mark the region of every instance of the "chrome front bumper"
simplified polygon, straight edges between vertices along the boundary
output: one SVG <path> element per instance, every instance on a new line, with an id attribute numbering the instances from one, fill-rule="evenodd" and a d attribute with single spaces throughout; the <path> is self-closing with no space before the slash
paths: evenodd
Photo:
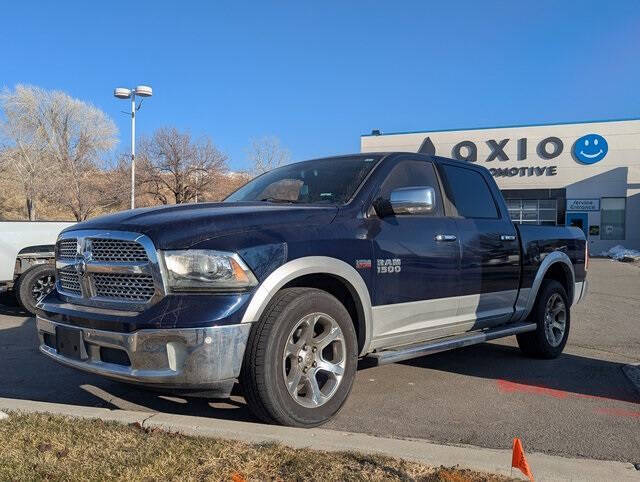
<path id="1" fill-rule="evenodd" d="M 251 323 L 202 328 L 152 329 L 141 330 L 131 333 L 122 333 L 75 327 L 54 322 L 37 316 L 37 329 L 42 353 L 65 365 L 121 381 L 168 389 L 189 389 L 216 390 L 222 387 L 229 388 L 240 373 L 246 345 L 251 327 Z M 78 354 L 74 358 L 57 352 L 56 327 L 68 328 L 77 331 L 79 341 Z"/>

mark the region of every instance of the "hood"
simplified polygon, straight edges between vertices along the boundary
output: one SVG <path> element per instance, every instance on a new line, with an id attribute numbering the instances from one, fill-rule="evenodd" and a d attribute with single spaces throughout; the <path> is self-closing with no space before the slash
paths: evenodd
<path id="1" fill-rule="evenodd" d="M 287 204 L 249 203 L 197 203 L 135 209 L 99 217 L 73 225 L 64 231 L 90 229 L 128 231 L 145 234 L 151 238 L 158 249 L 179 249 L 188 248 L 207 239 L 266 228 L 272 230 L 279 225 L 290 227 L 297 224 L 312 225 L 320 225 L 329 224 L 337 214 L 338 208 L 334 206 L 318 206 Z"/>

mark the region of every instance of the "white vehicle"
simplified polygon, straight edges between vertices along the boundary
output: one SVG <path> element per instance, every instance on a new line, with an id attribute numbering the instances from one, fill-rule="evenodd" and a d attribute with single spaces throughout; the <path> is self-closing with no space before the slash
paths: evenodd
<path id="1" fill-rule="evenodd" d="M 1 221 L 0 226 L 0 292 L 13 289 L 19 302 L 29 313 L 34 313 L 36 302 L 51 291 L 55 284 L 55 273 L 54 248 L 57 236 L 63 229 L 75 223 L 69 222 L 25 221 Z"/>

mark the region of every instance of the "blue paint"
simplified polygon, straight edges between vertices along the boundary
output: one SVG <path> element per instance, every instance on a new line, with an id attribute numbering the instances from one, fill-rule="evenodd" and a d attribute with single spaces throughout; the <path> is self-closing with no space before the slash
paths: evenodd
<path id="1" fill-rule="evenodd" d="M 608 151 L 608 144 L 605 138 L 597 134 L 588 134 L 576 140 L 573 147 L 573 155 L 581 164 L 593 164 L 602 160 L 606 155 Z"/>
<path id="2" fill-rule="evenodd" d="M 584 240 L 579 230 L 544 226 L 514 226 L 496 183 L 486 168 L 441 157 L 404 153 L 390 153 L 382 157 L 348 203 L 332 205 L 278 204 L 263 202 L 240 202 L 187 204 L 132 210 L 100 217 L 74 225 L 69 231 L 80 229 L 121 230 L 139 232 L 149 235 L 157 249 L 206 249 L 238 252 L 261 283 L 274 271 L 289 261 L 309 256 L 322 256 L 340 260 L 356 269 L 367 287 L 373 306 L 385 305 L 513 290 L 530 287 L 544 254 L 561 248 L 574 262 L 577 282 L 584 279 Z M 258 286 L 246 292 L 194 293 L 170 294 L 141 312 L 125 316 L 117 312 L 85 311 L 54 291 L 46 300 L 46 317 L 56 322 L 108 331 L 132 332 L 140 329 L 215 326 L 239 324 Z M 444 166 L 460 167 L 477 172 L 484 178 L 496 204 L 498 215 L 495 219 L 462 219 L 448 202 L 433 216 L 407 216 L 384 212 L 372 214 L 371 207 L 385 205 L 389 200 L 379 199 L 381 188 L 397 165 L 408 160 L 432 162 L 441 180 L 434 175 L 434 187 L 439 193 L 451 191 Z M 377 272 L 378 260 L 400 260 L 401 271 Z M 475 328 L 505 322 L 504 317 L 479 319 Z M 443 243 L 435 237 L 444 233 L 454 235 L 454 242 Z M 585 216 L 579 224 L 586 233 L 588 229 L 586 213 L 576 213 Z M 502 234 L 515 236 L 514 242 L 506 242 L 500 238 Z M 360 260 L 372 260 L 368 266 L 358 266 Z"/>

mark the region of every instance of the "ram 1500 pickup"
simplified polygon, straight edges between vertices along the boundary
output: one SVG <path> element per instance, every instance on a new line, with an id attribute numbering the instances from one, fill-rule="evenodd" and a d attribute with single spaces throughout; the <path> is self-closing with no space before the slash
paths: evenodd
<path id="1" fill-rule="evenodd" d="M 381 365 L 515 334 L 523 353 L 540 358 L 558 357 L 569 337 L 571 307 L 585 296 L 588 253 L 582 230 L 573 227 L 513 225 L 499 189 L 487 170 L 470 163 L 413 153 L 380 153 L 334 157 L 286 165 L 255 178 L 221 203 L 186 204 L 126 211 L 79 223 L 63 231 L 56 244 L 57 288 L 38 304 L 37 328 L 43 353 L 63 364 L 117 380 L 180 392 L 227 396 L 237 380 L 251 410 L 262 421 L 305 427 L 321 424 L 338 412 L 351 390 L 359 357 Z"/>

